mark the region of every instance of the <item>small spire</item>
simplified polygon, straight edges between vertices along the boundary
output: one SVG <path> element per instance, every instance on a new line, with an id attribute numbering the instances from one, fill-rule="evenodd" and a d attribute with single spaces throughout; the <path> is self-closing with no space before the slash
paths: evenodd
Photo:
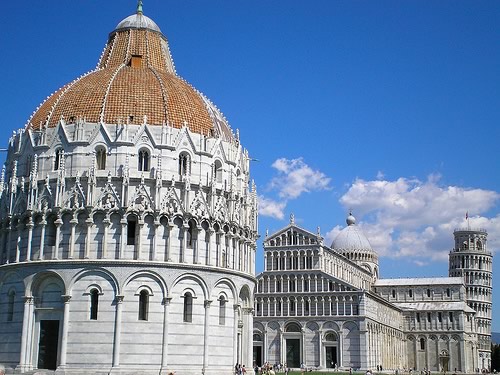
<path id="1" fill-rule="evenodd" d="M 136 13 L 141 15 L 143 14 L 143 10 L 142 8 L 143 2 L 142 0 L 138 0 L 137 9 Z"/>

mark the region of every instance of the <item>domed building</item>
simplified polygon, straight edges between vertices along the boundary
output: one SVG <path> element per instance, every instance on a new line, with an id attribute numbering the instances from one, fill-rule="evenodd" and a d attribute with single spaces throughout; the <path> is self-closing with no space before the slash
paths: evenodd
<path id="1" fill-rule="evenodd" d="M 264 271 L 257 276 L 253 340 L 255 363 L 285 364 L 291 368 L 377 370 L 402 371 L 406 369 L 472 373 L 479 369 L 491 369 L 491 290 L 492 256 L 486 249 L 486 231 L 467 228 L 455 231 L 455 249 L 450 252 L 449 269 L 450 277 L 385 279 L 379 277 L 378 255 L 350 212 L 346 221 L 347 226 L 339 232 L 330 247 L 324 245 L 322 236 L 297 226 L 292 214 L 289 225 L 264 239 Z"/>
<path id="2" fill-rule="evenodd" d="M 356 220 L 351 212 L 346 220 L 347 225 L 337 236 L 331 244 L 331 248 L 347 258 L 351 260 L 365 268 L 373 275 L 374 281 L 378 278 L 378 255 L 372 248 L 368 239 L 356 224 Z"/>
<path id="3" fill-rule="evenodd" d="M 155 22 L 144 15 L 140 1 L 137 12 L 121 21 L 111 33 L 96 68 L 62 87 L 46 99 L 31 117 L 25 127 L 11 137 L 0 183 L 0 362 L 17 372 L 47 369 L 79 374 L 112 373 L 157 374 L 170 368 L 185 374 L 230 374 L 236 362 L 251 365 L 256 240 L 257 236 L 257 200 L 255 184 L 250 180 L 248 153 L 218 108 L 205 96 L 177 75 L 167 40 Z"/>

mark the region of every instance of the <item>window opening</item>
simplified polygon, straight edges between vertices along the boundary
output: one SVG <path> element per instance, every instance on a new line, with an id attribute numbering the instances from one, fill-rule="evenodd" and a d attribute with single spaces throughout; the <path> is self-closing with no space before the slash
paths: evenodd
<path id="1" fill-rule="evenodd" d="M 150 167 L 150 156 L 148 151 L 146 150 L 140 150 L 138 156 L 138 170 L 141 171 L 149 171 Z"/>
<path id="2" fill-rule="evenodd" d="M 216 182 L 218 183 L 222 183 L 222 164 L 220 161 L 216 160 L 215 163 L 215 174 Z"/>
<path id="3" fill-rule="evenodd" d="M 191 294 L 192 293 L 186 292 L 184 295 L 184 302 L 183 317 L 183 321 L 186 322 L 192 322 L 192 312 L 193 298 Z"/>
<path id="4" fill-rule="evenodd" d="M 146 290 L 142 290 L 139 295 L 139 310 L 138 319 L 140 320 L 147 321 L 148 319 L 148 313 L 149 295 L 147 291 Z"/>
<path id="5" fill-rule="evenodd" d="M 97 148 L 95 153 L 96 161 L 96 165 L 98 170 L 105 170 L 106 166 L 106 150 L 102 147 L 98 147 L 100 148 Z"/>
<path id="6" fill-rule="evenodd" d="M 219 325 L 225 325 L 226 309 L 226 301 L 224 298 L 224 296 L 220 296 L 219 301 Z M 259 307 L 259 305 L 256 306 Z"/>
<path id="7" fill-rule="evenodd" d="M 62 153 L 62 149 L 57 149 L 55 152 L 55 156 L 53 169 L 55 170 L 59 170 Z"/>
<path id="8" fill-rule="evenodd" d="M 136 222 L 135 220 L 131 220 L 129 219 L 127 223 L 127 245 L 135 245 L 136 239 Z"/>
<path id="9" fill-rule="evenodd" d="M 184 176 L 189 174 L 189 155 L 185 153 L 181 153 L 179 157 L 179 174 L 180 176 Z"/>
<path id="10" fill-rule="evenodd" d="M 98 312 L 98 307 L 99 291 L 96 289 L 92 289 L 90 293 L 90 320 L 97 320 Z"/>

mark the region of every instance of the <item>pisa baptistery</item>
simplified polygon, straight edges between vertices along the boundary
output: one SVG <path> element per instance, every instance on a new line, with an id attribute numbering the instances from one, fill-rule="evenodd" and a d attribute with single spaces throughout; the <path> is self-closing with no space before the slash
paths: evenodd
<path id="1" fill-rule="evenodd" d="M 55 370 L 59 373 L 92 374 L 98 373 L 153 374 L 171 370 L 184 374 L 230 374 L 236 362 L 252 366 L 252 320 L 257 229 L 257 201 L 255 184 L 250 180 L 248 153 L 218 108 L 205 96 L 176 74 L 168 43 L 157 24 L 144 15 L 139 1 L 137 12 L 121 21 L 110 34 L 96 68 L 60 88 L 38 107 L 25 126 L 9 139 L 7 156 L 0 183 L 0 362 L 10 371 L 27 372 L 39 369 Z"/>

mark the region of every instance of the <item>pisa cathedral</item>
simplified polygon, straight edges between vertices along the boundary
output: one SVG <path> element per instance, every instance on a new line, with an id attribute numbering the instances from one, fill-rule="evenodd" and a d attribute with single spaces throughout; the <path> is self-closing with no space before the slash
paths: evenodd
<path id="1" fill-rule="evenodd" d="M 455 244 L 449 255 L 449 277 L 386 279 L 379 278 L 378 256 L 367 238 L 356 224 L 356 219 L 350 214 L 346 221 L 347 225 L 334 240 L 330 247 L 324 245 L 321 235 L 306 230 L 296 225 L 292 215 L 288 226 L 264 239 L 264 271 L 257 276 L 254 313 L 254 358 L 255 362 L 285 363 L 292 367 L 299 367 L 302 363 L 311 368 L 372 369 L 400 370 L 404 369 L 473 372 L 491 367 L 492 254 L 486 248 L 487 232 L 482 229 L 458 229 L 454 231 Z"/>
<path id="2" fill-rule="evenodd" d="M 487 251 L 485 230 L 456 230 L 448 278 L 380 280 L 377 255 L 352 218 L 329 248 L 321 236 L 296 226 L 292 217 L 287 228 L 264 238 L 265 271 L 255 276 L 256 241 L 258 237 L 257 190 L 250 176 L 248 151 L 242 146 L 239 135 L 210 100 L 177 74 L 167 39 L 153 20 L 143 14 L 140 1 L 136 13 L 122 20 L 110 34 L 95 69 L 73 80 L 48 97 L 35 111 L 25 126 L 9 138 L 7 158 L 0 179 L 0 361 L 10 372 L 27 373 L 42 369 L 71 374 L 156 374 L 173 369 L 182 374 L 232 374 L 235 362 L 249 366 L 267 361 L 322 368 L 421 368 L 469 371 L 490 366 L 492 253 Z"/>

